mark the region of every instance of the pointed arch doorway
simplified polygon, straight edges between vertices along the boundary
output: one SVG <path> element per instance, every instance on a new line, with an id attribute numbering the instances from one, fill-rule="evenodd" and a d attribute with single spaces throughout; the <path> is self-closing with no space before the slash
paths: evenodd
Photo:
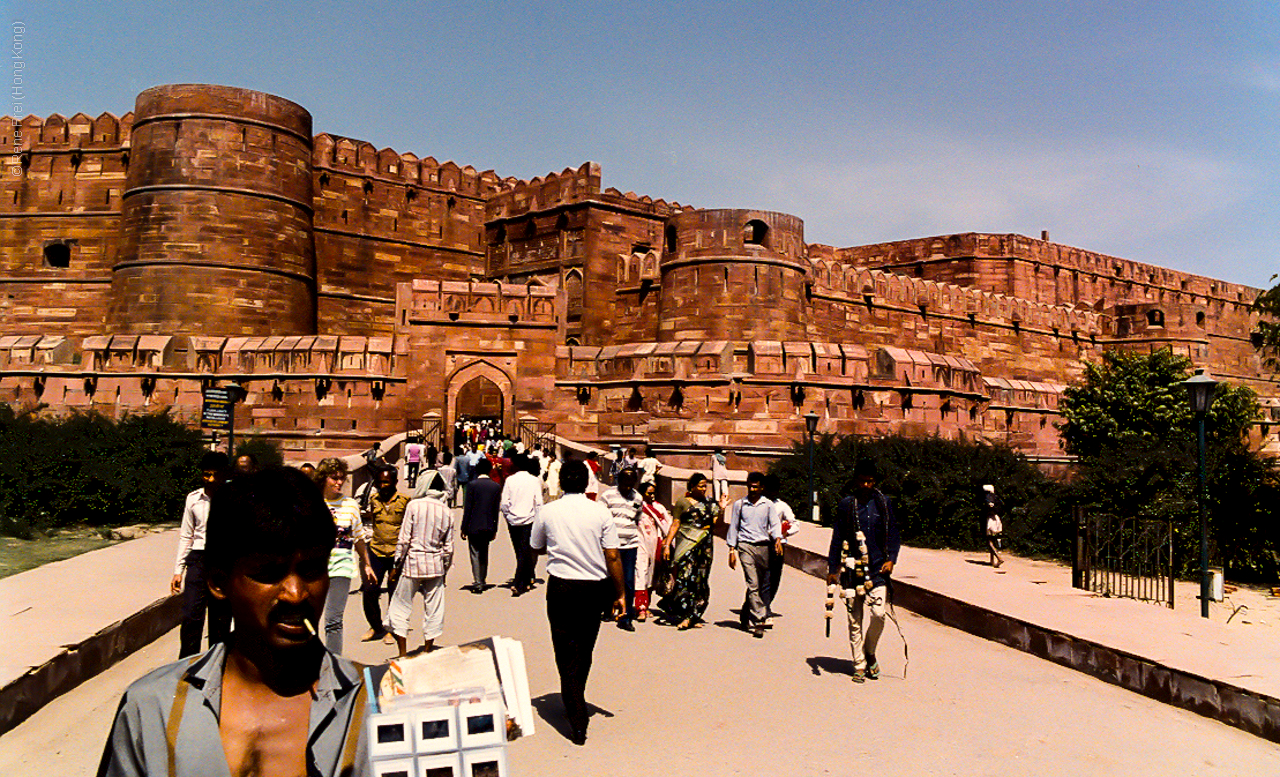
<path id="1" fill-rule="evenodd" d="M 498 385 L 484 375 L 478 375 L 460 387 L 455 403 L 455 412 L 457 417 L 464 420 L 490 420 L 501 423 L 503 418 L 504 397 Z"/>
<path id="2" fill-rule="evenodd" d="M 494 421 L 501 431 L 513 432 L 512 392 L 513 384 L 506 372 L 486 361 L 478 361 L 458 369 L 448 380 L 448 405 L 452 414 L 451 424 L 458 421 L 475 421 L 487 419 Z"/>

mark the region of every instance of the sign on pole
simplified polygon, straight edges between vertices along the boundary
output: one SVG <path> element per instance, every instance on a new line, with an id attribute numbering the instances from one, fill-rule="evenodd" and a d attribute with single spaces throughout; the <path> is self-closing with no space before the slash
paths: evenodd
<path id="1" fill-rule="evenodd" d="M 231 432 L 233 428 L 234 402 L 231 391 L 225 388 L 212 387 L 203 389 L 203 400 L 201 418 L 201 426 L 208 429 Z"/>

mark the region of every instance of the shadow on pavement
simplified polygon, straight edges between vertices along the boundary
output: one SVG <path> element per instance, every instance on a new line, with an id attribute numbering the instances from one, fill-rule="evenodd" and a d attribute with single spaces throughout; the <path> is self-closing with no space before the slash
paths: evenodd
<path id="1" fill-rule="evenodd" d="M 560 693 L 548 693 L 531 699 L 531 703 L 537 714 L 545 723 L 566 739 L 570 739 L 571 733 L 568 721 L 564 714 L 564 708 Z M 615 714 L 588 701 L 589 714 L 593 717 L 598 715 L 608 718 L 613 718 Z"/>
<path id="2" fill-rule="evenodd" d="M 854 670 L 854 665 L 852 659 L 829 657 L 831 656 L 816 656 L 805 659 L 815 677 L 824 673 L 831 674 L 841 674 L 851 676 Z"/>

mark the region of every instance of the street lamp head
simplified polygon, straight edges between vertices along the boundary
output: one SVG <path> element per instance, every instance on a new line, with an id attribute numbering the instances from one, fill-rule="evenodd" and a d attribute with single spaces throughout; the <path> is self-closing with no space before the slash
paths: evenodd
<path id="1" fill-rule="evenodd" d="M 807 433 L 811 436 L 815 434 L 819 417 L 813 410 L 804 415 L 806 425 Z"/>
<path id="2" fill-rule="evenodd" d="M 1199 368 L 1193 377 L 1180 383 L 1187 391 L 1191 409 L 1197 414 L 1206 412 L 1211 405 L 1218 382 Z"/>
<path id="3" fill-rule="evenodd" d="M 243 401 L 247 395 L 247 391 L 239 382 L 232 380 L 225 385 L 225 388 L 229 393 L 233 403 Z"/>

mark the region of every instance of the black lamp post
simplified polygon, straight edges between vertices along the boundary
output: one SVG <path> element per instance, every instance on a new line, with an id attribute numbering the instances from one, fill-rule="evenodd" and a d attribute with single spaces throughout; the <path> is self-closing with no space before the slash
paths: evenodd
<path id="1" fill-rule="evenodd" d="M 235 405 L 246 397 L 247 392 L 241 384 L 233 380 L 225 385 L 230 401 L 231 405 L 229 413 L 228 434 L 228 455 L 234 466 L 235 456 L 235 449 L 234 445 L 235 437 L 235 416 L 234 411 Z"/>
<path id="2" fill-rule="evenodd" d="M 804 415 L 808 440 L 808 512 L 809 520 L 818 523 L 816 492 L 814 486 L 814 467 L 813 463 L 814 441 L 819 416 L 815 412 L 811 411 Z"/>
<path id="3" fill-rule="evenodd" d="M 1201 615 L 1205 618 L 1209 617 L 1210 584 L 1208 568 L 1207 509 L 1208 496 L 1207 491 L 1205 418 L 1218 383 L 1201 369 L 1197 369 L 1195 375 L 1181 384 L 1187 391 L 1192 410 L 1195 414 L 1197 423 L 1199 460 L 1199 508 L 1201 531 L 1201 594 Z"/>

